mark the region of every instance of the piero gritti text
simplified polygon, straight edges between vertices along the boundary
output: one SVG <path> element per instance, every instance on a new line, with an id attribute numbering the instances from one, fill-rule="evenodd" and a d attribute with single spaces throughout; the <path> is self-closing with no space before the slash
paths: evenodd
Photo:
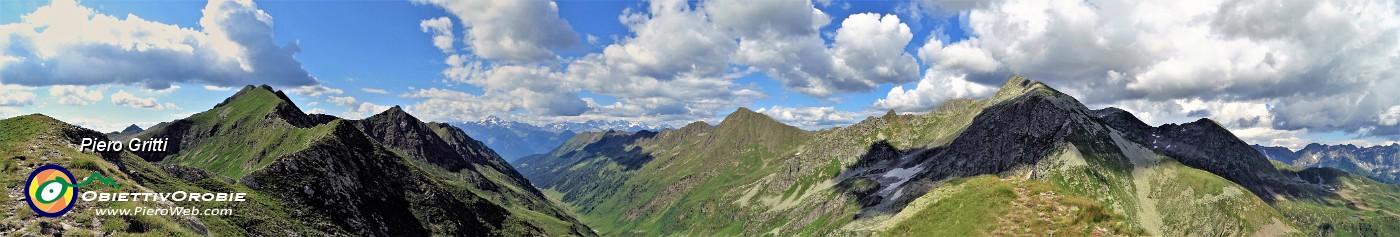
<path id="1" fill-rule="evenodd" d="M 167 150 L 168 146 L 168 138 L 149 138 L 145 139 L 137 138 L 133 138 L 124 143 L 120 141 L 101 140 L 93 138 L 82 138 L 79 145 L 80 151 L 106 152 L 113 151 L 120 152 L 120 151 L 145 152 L 163 152 Z"/>

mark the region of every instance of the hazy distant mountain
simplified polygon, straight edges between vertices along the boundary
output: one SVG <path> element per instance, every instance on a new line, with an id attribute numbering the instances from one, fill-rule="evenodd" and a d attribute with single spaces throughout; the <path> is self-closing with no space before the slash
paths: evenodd
<path id="1" fill-rule="evenodd" d="M 480 121 L 463 123 L 450 123 L 461 128 L 469 135 L 485 143 L 508 161 L 513 162 L 522 157 L 549 152 L 579 132 L 590 132 L 611 130 L 633 132 L 644 130 L 657 131 L 670 127 L 665 126 L 623 121 L 593 121 L 570 123 L 556 123 L 544 125 L 543 127 L 521 122 L 509 121 L 494 116 L 490 116 Z"/>
<path id="2" fill-rule="evenodd" d="M 1297 167 L 1331 167 L 1366 176 L 1385 182 L 1393 184 L 1400 184 L 1400 144 L 1393 144 L 1384 146 L 1360 147 L 1351 144 L 1335 145 L 1325 145 L 1313 143 L 1296 152 L 1284 147 L 1268 147 L 1257 145 L 1252 146 L 1273 160 Z"/>
<path id="3" fill-rule="evenodd" d="M 130 125 L 119 133 L 138 133 L 145 130 L 140 127 L 134 124 L 133 124 L 131 125 Z"/>
<path id="4" fill-rule="evenodd" d="M 561 144 L 576 134 L 572 131 L 566 130 L 547 129 L 525 123 L 504 120 L 491 116 L 481 121 L 465 123 L 450 123 L 461 128 L 466 134 L 482 142 L 495 151 L 508 162 L 512 162 L 521 157 L 547 152 Z"/>
<path id="5" fill-rule="evenodd" d="M 140 133 L 144 131 L 142 128 L 134 124 L 127 127 L 121 131 L 116 131 L 105 134 L 108 138 L 115 140 L 125 140 Z"/>
<path id="6" fill-rule="evenodd" d="M 1219 124 L 1206 118 L 1186 124 L 1147 125 L 1126 111 L 1114 108 L 1090 110 L 1077 100 L 1042 83 L 1015 76 L 989 100 L 951 99 L 927 114 L 875 116 L 850 126 L 817 131 L 803 131 L 742 107 L 716 125 L 700 122 L 658 132 L 591 132 L 579 134 L 549 153 L 527 157 L 516 162 L 519 171 L 547 193 L 554 193 L 601 234 L 653 236 L 678 235 L 950 236 L 1007 235 L 1131 236 L 1364 235 L 1389 236 L 1400 234 L 1399 188 L 1329 168 L 1280 169 Z"/>

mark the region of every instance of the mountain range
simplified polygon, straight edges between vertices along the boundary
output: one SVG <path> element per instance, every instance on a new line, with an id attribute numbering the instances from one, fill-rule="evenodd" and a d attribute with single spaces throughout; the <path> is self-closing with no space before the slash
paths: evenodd
<path id="1" fill-rule="evenodd" d="M 492 116 L 478 122 L 462 123 L 450 123 L 453 125 L 459 127 L 467 134 L 474 138 L 478 139 L 494 150 L 509 162 L 524 156 L 546 152 L 562 143 L 576 134 L 572 130 L 548 129 L 521 122 L 507 121 Z"/>
<path id="2" fill-rule="evenodd" d="M 581 132 L 604 131 L 632 131 L 650 130 L 655 131 L 669 127 L 638 122 L 592 120 L 583 122 L 561 123 L 552 123 L 539 126 L 527 123 L 506 120 L 493 116 L 489 116 L 478 122 L 450 123 L 465 131 L 469 135 L 482 141 L 497 152 L 508 161 L 514 161 L 522 157 L 530 155 L 545 153 L 557 147 L 577 133 Z"/>
<path id="3" fill-rule="evenodd" d="M 1395 184 L 1400 184 L 1400 144 L 1394 144 L 1383 146 L 1360 147 L 1348 144 L 1340 145 L 1324 145 L 1316 143 L 1312 143 L 1297 151 L 1293 151 L 1285 147 L 1268 147 L 1254 144 L 1253 147 L 1272 160 L 1297 167 L 1330 167 L 1365 176 L 1384 182 Z"/>
<path id="4" fill-rule="evenodd" d="M 247 86 L 208 110 L 138 131 L 104 134 L 37 114 L 0 119 L 0 180 L 9 184 L 0 200 L 17 204 L 0 207 L 0 234 L 105 235 L 414 236 L 437 235 L 472 236 L 745 236 L 758 235 L 791 236 L 1147 235 L 1158 236 L 1329 235 L 1400 236 L 1400 187 L 1371 179 L 1378 172 L 1352 174 L 1320 160 L 1393 161 L 1382 152 L 1320 146 L 1312 154 L 1249 145 L 1209 118 L 1182 124 L 1148 125 L 1127 111 L 1115 108 L 1089 109 L 1077 99 L 1037 81 L 1014 75 L 990 99 L 950 99 L 929 113 L 874 116 L 849 126 L 808 132 L 746 108 L 739 108 L 714 125 L 700 120 L 678 128 L 623 130 L 611 129 L 574 132 L 559 126 L 538 126 L 492 119 L 478 123 L 501 136 L 477 135 L 466 125 L 422 121 L 397 106 L 358 121 L 319 114 L 306 114 L 282 92 L 267 86 Z M 247 202 L 77 202 L 72 212 L 57 218 L 40 217 L 24 209 L 23 176 L 43 164 L 60 164 L 81 178 L 97 172 L 112 178 L 119 186 L 85 185 L 84 192 L 241 192 L 250 195 Z M 84 152 L 74 149 L 82 138 L 126 139 L 168 138 L 170 149 L 163 151 Z M 233 215 L 97 215 L 95 209 L 168 207 L 229 208 Z M 511 163 L 497 153 L 500 142 L 528 143 L 512 153 L 523 157 Z M 533 144 L 535 139 L 560 145 Z"/>
<path id="5" fill-rule="evenodd" d="M 1015 75 L 988 100 L 951 99 L 927 114 L 902 115 L 890 113 L 848 126 L 818 131 L 803 131 L 742 107 L 714 125 L 698 121 L 678 129 L 631 132 L 612 131 L 581 133 L 551 152 L 517 160 L 517 168 L 550 198 L 566 203 L 581 220 L 604 235 L 884 235 L 907 236 L 1027 235 L 1233 235 L 1309 235 L 1350 234 L 1368 236 L 1400 235 L 1400 188 L 1331 168 L 1300 168 L 1274 163 L 1211 119 L 1182 124 L 1147 125 L 1128 112 L 1117 108 L 1089 109 L 1074 98 L 1036 81 Z"/>
<path id="6" fill-rule="evenodd" d="M 70 214 L 50 219 L 17 210 L 25 205 L 7 205 L 0 232 L 75 235 L 143 234 L 150 235 L 264 235 L 281 236 L 304 235 L 414 236 L 437 235 L 567 235 L 590 236 L 595 233 L 548 199 L 488 147 L 451 125 L 420 121 L 397 106 L 363 120 L 347 120 L 327 115 L 303 113 L 284 93 L 265 86 L 246 86 L 211 109 L 183 119 L 161 123 L 135 135 L 139 138 L 167 138 L 171 144 L 166 152 L 81 152 L 72 148 L 82 138 L 106 139 L 103 134 L 37 114 L 0 120 L 0 153 L 5 156 L 2 179 L 18 184 L 23 175 L 41 164 L 59 164 L 83 176 L 97 171 L 119 181 L 120 187 L 97 187 L 100 192 L 184 192 L 191 193 L 248 192 L 248 202 L 184 202 L 179 204 L 195 208 L 229 208 L 233 215 L 213 216 L 96 216 L 96 208 L 130 208 L 134 205 L 170 207 L 173 203 L 79 202 Z M 9 184 L 5 200 L 19 200 L 20 188 Z"/>

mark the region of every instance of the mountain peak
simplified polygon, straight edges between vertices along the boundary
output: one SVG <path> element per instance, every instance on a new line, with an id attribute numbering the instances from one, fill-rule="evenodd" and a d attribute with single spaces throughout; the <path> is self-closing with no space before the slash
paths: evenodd
<path id="1" fill-rule="evenodd" d="M 1058 97 L 1063 96 L 1067 97 L 1062 93 L 1041 82 L 1030 79 L 1019 74 L 1016 74 L 1009 78 L 998 90 L 993 97 L 994 100 L 1000 101 L 1013 98 L 1025 94 L 1035 92 L 1043 92 L 1047 95 Z"/>
<path id="2" fill-rule="evenodd" d="M 400 105 L 395 105 L 390 108 L 386 110 L 383 112 L 382 113 L 406 113 L 402 108 Z"/>
<path id="3" fill-rule="evenodd" d="M 390 148 L 399 150 L 410 157 L 422 160 L 453 172 L 469 167 L 473 157 L 479 158 L 486 156 L 485 154 L 475 155 L 468 155 L 460 151 L 455 150 L 438 132 L 452 132 L 443 130 L 449 128 L 456 130 L 452 126 L 439 124 L 436 130 L 431 124 L 425 123 L 406 112 L 399 106 L 394 106 L 384 111 L 364 119 L 356 121 L 354 125 L 373 139 Z M 462 140 L 470 139 L 463 135 Z M 475 151 L 484 149 L 471 149 Z"/>
<path id="4" fill-rule="evenodd" d="M 734 116 L 768 116 L 766 115 L 760 114 L 747 107 L 739 107 L 738 109 L 734 109 L 734 112 L 729 112 L 729 115 L 724 116 L 725 121 L 728 121 L 729 118 L 734 118 Z"/>
<path id="5" fill-rule="evenodd" d="M 1222 130 L 1229 131 L 1229 130 L 1219 123 L 1211 119 L 1207 118 L 1199 118 L 1199 119 L 1195 121 L 1190 123 L 1184 124 L 1182 125 L 1193 124 L 1209 127 L 1209 128 L 1218 129 Z"/>
<path id="6" fill-rule="evenodd" d="M 1019 92 L 1023 90 L 1035 87 L 1038 85 L 1040 86 L 1044 86 L 1044 84 L 1040 82 L 1027 78 L 1019 74 L 1017 74 L 1010 77 L 998 90 L 998 94 L 1004 93 Z"/>
<path id="7" fill-rule="evenodd" d="M 679 129 L 682 130 L 691 129 L 695 129 L 710 128 L 713 126 L 704 121 L 696 121 L 688 124 Z"/>
<path id="8" fill-rule="evenodd" d="M 228 121 L 244 119 L 250 120 L 263 119 L 265 115 L 269 115 L 282 118 L 293 125 L 300 127 L 310 127 L 319 123 L 307 115 L 282 91 L 276 90 L 267 85 L 254 86 L 248 85 L 204 113 L 213 112 L 211 115 L 219 117 L 218 120 Z M 238 119 L 226 118 L 235 115 Z"/>
<path id="9" fill-rule="evenodd" d="M 734 112 L 728 115 L 715 126 L 719 128 L 723 127 L 728 128 L 737 128 L 758 131 L 787 130 L 800 131 L 802 130 L 776 120 L 769 116 L 749 109 L 745 107 L 740 107 Z"/>
<path id="10" fill-rule="evenodd" d="M 1001 104 L 1007 102 L 1019 103 L 1029 101 L 1046 101 L 1061 109 L 1087 113 L 1092 112 L 1074 97 L 1056 90 L 1041 82 L 1029 79 L 1019 74 L 1008 78 L 1007 82 L 997 91 L 993 97 L 988 99 L 993 104 Z"/>
<path id="11" fill-rule="evenodd" d="M 277 99 L 282 100 L 278 103 L 295 104 L 281 91 L 276 90 L 268 85 L 264 84 L 259 86 L 247 85 L 231 96 L 215 106 L 215 108 L 221 107 L 229 104 L 243 97 L 260 97 L 260 95 L 271 95 Z"/>
<path id="12" fill-rule="evenodd" d="M 738 121 L 765 122 L 780 123 L 765 114 L 759 113 L 745 107 L 739 107 L 737 110 L 731 113 L 724 118 L 719 124 L 722 125 L 734 123 Z"/>
<path id="13" fill-rule="evenodd" d="M 123 130 L 119 132 L 122 133 L 139 132 L 143 131 L 143 129 L 137 125 L 133 124 L 131 124 Z"/>
<path id="14" fill-rule="evenodd" d="M 759 113 L 746 107 L 740 107 L 730 114 L 730 116 L 739 115 L 763 115 Z"/>
<path id="15" fill-rule="evenodd" d="M 20 120 L 39 121 L 47 123 L 52 123 L 57 122 L 61 123 L 62 121 L 44 114 L 40 113 L 35 113 L 33 114 L 23 115 L 9 118 L 3 120 Z"/>
<path id="16" fill-rule="evenodd" d="M 401 106 L 397 105 L 392 107 L 370 117 L 364 120 L 374 120 L 382 118 L 405 118 L 411 121 L 415 122 L 419 122 L 415 117 L 403 110 Z"/>
<path id="17" fill-rule="evenodd" d="M 1149 125 L 1142 121 L 1130 112 L 1116 107 L 1108 107 L 1101 109 L 1091 111 L 1093 115 L 1097 117 L 1102 121 L 1112 126 L 1121 128 L 1137 130 L 1148 130 L 1153 128 Z"/>
<path id="18" fill-rule="evenodd" d="M 506 122 L 505 120 L 501 118 L 494 115 L 489 115 L 480 121 L 479 120 L 479 124 L 501 124 Z"/>

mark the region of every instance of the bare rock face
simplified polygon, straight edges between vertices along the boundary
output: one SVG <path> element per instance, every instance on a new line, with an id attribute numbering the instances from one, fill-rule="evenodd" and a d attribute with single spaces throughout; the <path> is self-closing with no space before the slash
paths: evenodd
<path id="1" fill-rule="evenodd" d="M 426 184 L 428 178 L 386 150 L 374 145 L 372 141 L 352 126 L 343 123 L 333 129 L 334 137 L 317 142 L 307 149 L 288 156 L 244 178 L 249 183 L 259 184 L 257 189 L 311 208 L 305 212 L 293 212 L 302 214 L 301 218 L 326 218 L 352 234 L 370 236 L 402 236 L 429 235 L 425 223 L 444 226 L 452 233 L 467 235 L 490 235 L 490 231 L 501 227 L 506 217 L 498 214 L 508 212 L 505 208 L 472 196 L 463 196 L 474 201 L 466 202 L 451 196 L 451 192 L 440 187 Z M 432 209 L 434 214 L 416 218 L 414 209 Z"/>
<path id="2" fill-rule="evenodd" d="M 1000 102 L 983 110 L 963 133 L 949 145 L 922 158 L 924 167 L 934 167 L 922 176 L 936 180 L 948 177 L 964 177 L 981 174 L 995 174 L 1009 171 L 1017 167 L 1030 166 L 1045 158 L 1051 149 L 1067 142 L 1072 142 L 1082 145 L 1093 145 L 1096 137 L 1105 136 L 1104 129 L 1111 129 L 1120 133 L 1130 141 L 1147 146 L 1154 152 L 1172 157 L 1189 167 L 1205 170 L 1246 187 L 1265 200 L 1272 200 L 1270 185 L 1287 185 L 1286 179 L 1259 153 L 1215 122 L 1207 119 L 1185 124 L 1168 124 L 1157 127 L 1150 126 L 1123 110 L 1114 108 L 1090 110 L 1073 98 L 1037 82 L 1014 76 L 993 98 Z M 1086 138 L 1075 139 L 1076 135 Z"/>
<path id="3" fill-rule="evenodd" d="M 1077 127 L 1083 126 L 1086 115 L 1083 110 L 1073 107 L 1063 107 L 1059 100 L 1071 100 L 1073 98 L 1059 97 L 1047 91 L 1037 91 L 1009 102 L 989 107 L 977 116 L 965 132 L 940 152 L 932 154 L 928 157 L 926 163 L 928 167 L 943 167 L 945 172 L 930 173 L 931 178 L 940 179 L 949 176 L 961 177 L 982 174 L 991 174 L 1003 172 L 1017 166 L 1034 164 L 1044 157 L 1056 145 L 1065 141 L 1066 137 Z"/>
<path id="4" fill-rule="evenodd" d="M 1112 108 L 1093 111 L 1099 119 L 1109 126 L 1123 132 L 1125 137 L 1132 141 L 1146 146 L 1153 151 L 1173 157 L 1184 165 L 1213 173 L 1245 187 L 1265 200 L 1272 200 L 1274 192 L 1281 191 L 1268 188 L 1270 186 L 1289 185 L 1285 177 L 1275 169 L 1265 156 L 1214 121 L 1203 118 L 1190 123 L 1180 124 L 1166 124 L 1156 127 L 1147 125 L 1121 109 Z"/>
<path id="5" fill-rule="evenodd" d="M 468 168 L 470 162 L 465 159 L 470 156 L 464 156 L 453 149 L 451 145 L 436 135 L 426 124 L 404 111 L 398 105 L 387 110 L 363 120 L 356 121 L 355 126 L 362 130 L 373 139 L 386 146 L 403 152 L 410 156 L 442 167 L 450 171 L 455 171 Z"/>

